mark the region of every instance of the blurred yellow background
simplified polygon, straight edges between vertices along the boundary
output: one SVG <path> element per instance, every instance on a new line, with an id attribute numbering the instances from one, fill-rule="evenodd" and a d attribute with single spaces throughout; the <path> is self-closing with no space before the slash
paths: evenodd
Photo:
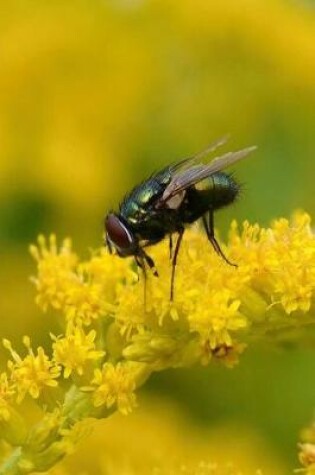
<path id="1" fill-rule="evenodd" d="M 1 334 L 18 343 L 24 333 L 31 334 L 35 344 L 47 340 L 49 332 L 57 328 L 52 316 L 43 316 L 33 304 L 34 292 L 27 278 L 34 270 L 27 248 L 39 233 L 55 232 L 61 237 L 72 235 L 76 249 L 85 254 L 102 244 L 103 218 L 108 209 L 116 206 L 125 192 L 153 171 L 172 161 L 195 153 L 220 136 L 231 133 L 230 149 L 256 144 L 260 148 L 251 158 L 237 166 L 236 175 L 245 184 L 242 200 L 219 215 L 216 223 L 222 234 L 233 217 L 267 224 L 271 218 L 290 215 L 295 208 L 303 208 L 314 215 L 315 133 L 315 12 L 313 2 L 293 0 L 225 0 L 218 2 L 202 0 L 78 0 L 74 1 L 2 0 L 0 19 L 0 230 Z M 249 427 L 270 446 L 270 450 L 291 467 L 297 466 L 296 447 L 299 429 L 308 422 L 315 405 L 314 376 L 314 357 L 309 349 L 279 350 L 265 349 L 249 351 L 235 370 L 215 368 L 168 372 L 154 377 L 148 391 L 174 400 L 195 423 L 208 427 L 227 421 Z"/>

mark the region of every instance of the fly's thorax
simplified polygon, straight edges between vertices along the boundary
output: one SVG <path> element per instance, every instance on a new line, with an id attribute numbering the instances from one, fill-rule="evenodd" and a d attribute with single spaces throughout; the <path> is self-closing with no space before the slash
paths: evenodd
<path id="1" fill-rule="evenodd" d="M 153 178 L 148 179 L 133 189 L 124 199 L 120 206 L 120 214 L 129 222 L 134 222 L 138 220 L 142 220 L 146 214 L 150 213 L 150 209 L 154 202 L 162 195 L 167 183 L 170 181 L 170 175 L 165 172 L 164 173 Z"/>

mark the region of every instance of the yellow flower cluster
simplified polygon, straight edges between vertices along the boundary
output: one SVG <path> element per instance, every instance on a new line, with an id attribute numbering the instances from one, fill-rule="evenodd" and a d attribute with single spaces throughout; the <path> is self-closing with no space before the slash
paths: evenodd
<path id="1" fill-rule="evenodd" d="M 74 326 L 69 324 L 66 330 L 66 333 L 64 337 L 59 337 L 51 336 L 54 341 L 52 345 L 54 360 L 55 362 L 64 368 L 64 378 L 67 379 L 75 371 L 79 376 L 83 376 L 87 361 L 94 361 L 104 356 L 105 352 L 101 350 L 95 350 L 95 345 L 94 341 L 96 337 L 96 331 L 92 330 L 86 334 L 81 326 Z"/>
<path id="2" fill-rule="evenodd" d="M 106 404 L 106 407 L 110 408 L 116 403 L 119 411 L 124 414 L 128 414 L 136 404 L 135 393 L 134 395 L 135 386 L 135 382 L 132 376 L 131 365 L 119 363 L 115 366 L 110 363 L 105 363 L 101 369 L 95 369 L 94 378 L 91 383 L 96 387 L 93 397 L 94 403 L 96 407 Z"/>
<path id="3" fill-rule="evenodd" d="M 280 219 L 274 222 L 271 229 L 260 229 L 258 225 L 254 226 L 245 223 L 241 237 L 235 231 L 235 223 L 231 233 L 231 245 L 233 258 L 242 260 L 249 268 L 251 275 L 251 286 L 268 297 L 264 298 L 271 304 L 288 314 L 295 312 L 308 312 L 311 306 L 314 288 L 315 274 L 314 260 L 315 248 L 315 239 L 310 224 L 310 217 L 304 213 L 296 213 L 291 224 L 285 219 Z"/>
<path id="4" fill-rule="evenodd" d="M 131 272 L 128 272 L 127 263 L 122 262 L 115 266 L 112 265 L 110 256 L 103 250 L 96 256 L 86 263 L 80 264 L 77 256 L 73 253 L 70 239 L 64 240 L 60 248 L 57 248 L 55 235 L 51 235 L 48 244 L 44 236 L 38 237 L 38 246 L 30 246 L 30 252 L 37 262 L 38 274 L 33 280 L 38 291 L 36 302 L 45 312 L 50 305 L 54 309 L 63 311 L 67 321 L 89 325 L 94 320 L 110 312 L 115 301 L 115 290 L 122 279 L 129 277 Z"/>
<path id="5" fill-rule="evenodd" d="M 28 353 L 25 358 L 21 358 L 16 351 L 14 351 L 11 344 L 8 340 L 4 340 L 4 346 L 10 351 L 12 359 L 8 361 L 8 367 L 10 374 L 10 380 L 17 393 L 17 403 L 21 403 L 27 393 L 33 398 L 37 399 L 45 387 L 56 387 L 58 383 L 56 380 L 60 374 L 60 369 L 45 353 L 44 349 L 40 346 L 37 350 L 37 354 L 34 353 L 31 347 L 31 343 L 29 337 L 24 337 L 23 342 L 27 349 Z"/>
<path id="6" fill-rule="evenodd" d="M 175 302 L 169 303 L 170 265 L 167 259 L 166 245 L 157 246 L 152 252 L 161 277 L 157 279 L 150 276 L 148 284 L 148 305 L 144 312 L 141 285 L 126 286 L 121 289 L 118 306 L 114 316 L 122 334 L 126 334 L 131 346 L 124 350 L 124 356 L 150 362 L 154 353 L 157 357 L 171 355 L 174 365 L 187 364 L 187 359 L 183 358 L 182 349 L 187 354 L 187 338 L 190 343 L 191 356 L 221 355 L 227 363 L 232 350 L 241 351 L 250 336 L 254 336 L 264 331 L 273 331 L 282 326 L 304 325 L 308 319 L 315 286 L 315 240 L 311 229 L 309 216 L 304 213 L 297 213 L 292 220 L 278 219 L 269 230 L 245 222 L 240 233 L 236 223 L 232 223 L 228 248 L 226 252 L 231 261 L 237 263 L 237 268 L 228 265 L 214 253 L 205 236 L 193 230 L 186 233 L 179 260 L 175 286 Z M 174 359 L 176 351 L 180 357 Z"/>
<path id="7" fill-rule="evenodd" d="M 315 239 L 311 229 L 309 215 L 298 212 L 291 221 L 279 218 L 268 230 L 245 222 L 240 232 L 236 223 L 232 223 L 228 245 L 224 250 L 230 261 L 237 263 L 237 267 L 229 266 L 214 251 L 203 234 L 197 229 L 187 230 L 180 252 L 176 274 L 174 302 L 169 300 L 171 265 L 169 261 L 167 243 L 163 242 L 149 250 L 159 271 L 159 278 L 147 275 L 145 300 L 143 276 L 139 280 L 132 260 L 109 255 L 106 249 L 95 252 L 89 260 L 81 262 L 72 250 L 71 241 L 65 240 L 59 249 L 54 235 L 47 240 L 41 236 L 31 252 L 37 263 L 37 276 L 33 278 L 37 291 L 36 301 L 45 312 L 50 308 L 61 313 L 64 324 L 60 336 L 51 335 L 51 348 L 32 350 L 29 337 L 24 337 L 26 356 L 20 356 L 7 339 L 4 344 L 11 354 L 7 372 L 0 377 L 0 418 L 5 427 L 6 440 L 22 442 L 17 425 L 22 426 L 16 412 L 19 406 L 27 395 L 38 402 L 47 412 L 39 429 L 59 446 L 51 460 L 51 465 L 67 452 L 69 433 L 77 423 L 89 417 L 106 418 L 115 408 L 125 415 L 136 405 L 135 391 L 153 372 L 172 367 L 189 366 L 198 362 L 205 365 L 213 357 L 232 367 L 250 340 L 262 335 L 309 324 L 314 319 L 312 311 L 315 282 Z M 57 408 L 59 416 L 58 428 L 51 439 L 51 431 L 47 431 L 47 421 Z M 40 469 L 41 465 L 35 462 L 37 455 L 27 449 L 27 463 Z M 11 462 L 17 464 L 18 457 Z"/>

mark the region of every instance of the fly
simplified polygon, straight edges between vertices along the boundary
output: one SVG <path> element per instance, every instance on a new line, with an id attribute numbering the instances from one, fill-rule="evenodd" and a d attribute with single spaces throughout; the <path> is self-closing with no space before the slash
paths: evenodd
<path id="1" fill-rule="evenodd" d="M 257 148 L 253 146 L 216 157 L 206 165 L 199 161 L 215 150 L 226 142 L 224 138 L 219 140 L 200 153 L 192 157 L 167 166 L 138 185 L 127 194 L 120 205 L 118 212 L 110 211 L 105 218 L 105 240 L 110 252 L 115 250 L 120 257 L 134 256 L 137 266 L 142 269 L 145 280 L 147 273 L 147 268 L 151 269 L 154 275 L 158 276 L 153 259 L 146 253 L 146 248 L 159 242 L 168 236 L 170 241 L 170 257 L 172 266 L 170 292 L 170 301 L 174 300 L 174 290 L 175 272 L 179 250 L 185 230 L 189 225 L 200 219 L 202 223 L 208 239 L 215 251 L 227 264 L 237 266 L 227 259 L 220 247 L 214 233 L 214 212 L 234 202 L 240 191 L 240 186 L 233 177 L 222 170 L 244 158 Z M 176 242 L 173 247 L 173 235 L 177 236 Z"/>

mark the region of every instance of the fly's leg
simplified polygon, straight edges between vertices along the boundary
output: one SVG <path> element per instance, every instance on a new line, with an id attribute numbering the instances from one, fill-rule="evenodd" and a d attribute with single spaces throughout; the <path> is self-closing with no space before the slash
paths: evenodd
<path id="1" fill-rule="evenodd" d="M 145 265 L 145 261 L 142 255 L 138 256 L 138 254 L 135 258 L 137 266 L 141 269 L 143 273 L 143 277 L 144 285 L 143 287 L 144 291 L 144 309 L 146 312 L 147 304 L 146 306 L 147 300 L 146 296 L 147 294 L 146 287 L 147 287 L 146 283 L 147 279 L 147 273 Z M 139 277 L 139 272 L 138 275 Z"/>
<path id="2" fill-rule="evenodd" d="M 172 260 L 172 267 L 171 280 L 170 297 L 170 301 L 174 301 L 174 286 L 175 276 L 175 272 L 177 261 L 177 257 L 179 252 L 180 246 L 184 232 L 184 228 L 181 228 L 178 232 L 178 237 L 176 243 L 174 252 Z"/>
<path id="3" fill-rule="evenodd" d="M 151 269 L 154 276 L 158 277 L 159 275 L 157 270 L 155 266 L 154 260 L 147 254 L 142 249 L 142 255 L 144 259 L 148 265 L 150 269 Z"/>
<path id="4" fill-rule="evenodd" d="M 237 264 L 231 262 L 224 254 L 220 246 L 215 237 L 214 232 L 214 215 L 213 210 L 209 210 L 208 214 L 204 215 L 202 218 L 203 223 L 207 236 L 215 251 L 218 255 L 222 257 L 225 262 L 230 265 L 238 268 Z"/>
<path id="5" fill-rule="evenodd" d="M 173 241 L 172 236 L 170 233 L 169 240 L 169 254 L 170 260 L 172 259 L 173 249 Z"/>
<path id="6" fill-rule="evenodd" d="M 135 258 L 138 267 L 142 269 L 143 273 L 144 281 L 144 305 L 145 311 L 147 308 L 147 273 L 146 264 L 148 265 L 154 276 L 158 277 L 158 273 L 153 260 L 148 254 L 147 255 L 143 249 L 142 249 L 140 254 L 136 255 Z"/>
<path id="7" fill-rule="evenodd" d="M 140 276 L 139 269 L 142 268 L 141 265 L 141 263 L 138 257 L 136 256 L 135 255 L 135 260 L 137 273 L 138 283 L 140 280 Z"/>

